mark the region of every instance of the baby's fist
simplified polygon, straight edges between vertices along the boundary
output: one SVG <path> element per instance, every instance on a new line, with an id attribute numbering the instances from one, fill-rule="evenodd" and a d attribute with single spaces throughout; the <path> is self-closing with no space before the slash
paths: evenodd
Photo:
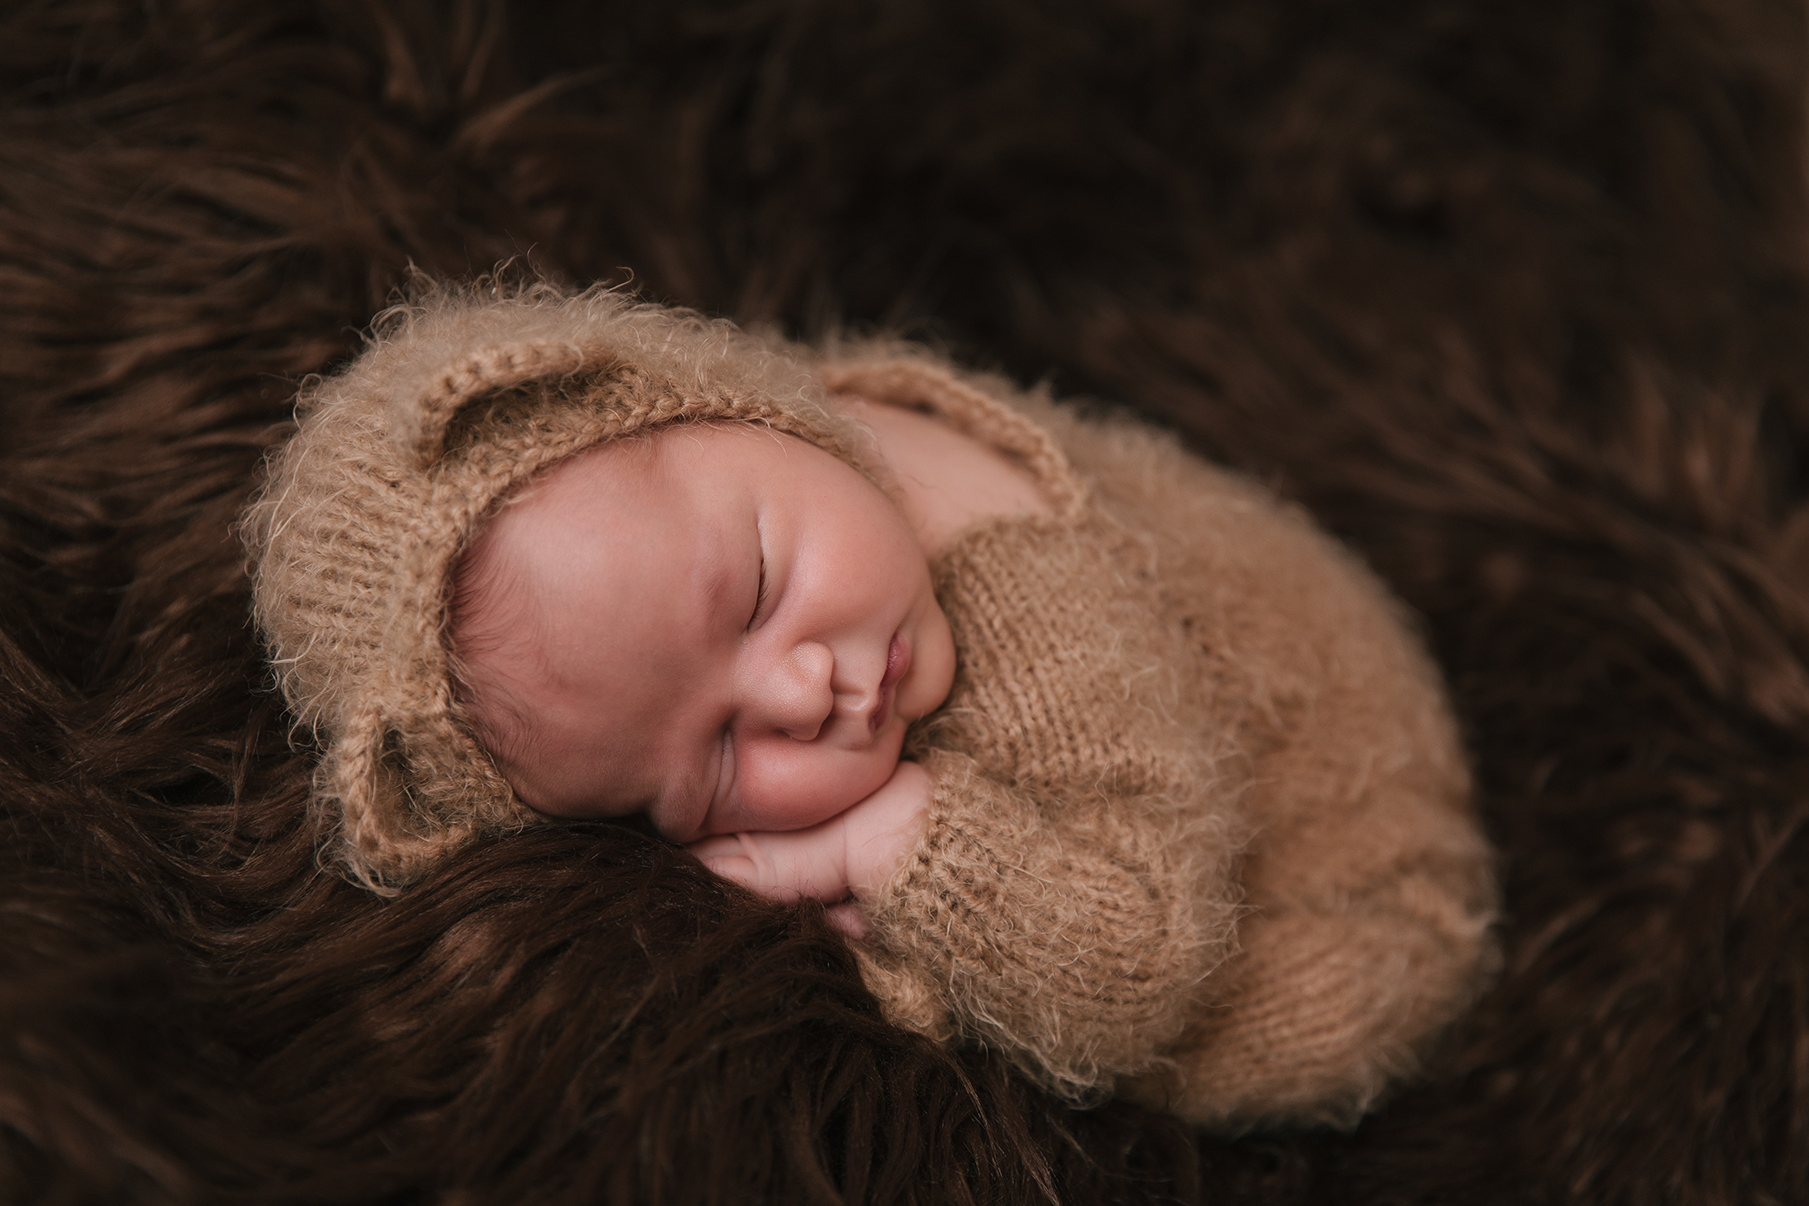
<path id="1" fill-rule="evenodd" d="M 886 784 L 844 813 L 847 883 L 857 898 L 868 897 L 878 890 L 906 858 L 921 837 L 931 798 L 931 785 L 927 772 L 917 762 L 901 761 Z"/>

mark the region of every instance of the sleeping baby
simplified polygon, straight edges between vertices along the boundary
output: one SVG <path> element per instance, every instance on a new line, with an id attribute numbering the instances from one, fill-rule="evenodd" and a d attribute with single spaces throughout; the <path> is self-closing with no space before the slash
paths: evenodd
<path id="1" fill-rule="evenodd" d="M 1491 972 L 1494 885 L 1454 725 L 1433 667 L 1379 583 L 1297 511 L 1130 420 L 1090 418 L 899 345 L 800 348 L 599 290 L 571 296 L 543 286 L 510 297 L 442 289 L 383 318 L 369 348 L 339 375 L 310 384 L 246 524 L 259 626 L 293 712 L 323 743 L 313 800 L 332 859 L 357 883 L 395 893 L 473 836 L 551 819 L 644 816 L 719 874 L 773 899 L 815 898 L 850 937 L 865 980 L 892 1021 L 940 1040 L 995 1047 L 1045 1087 L 1078 1102 L 1123 1094 L 1216 1128 L 1353 1120 L 1418 1063 Z"/>

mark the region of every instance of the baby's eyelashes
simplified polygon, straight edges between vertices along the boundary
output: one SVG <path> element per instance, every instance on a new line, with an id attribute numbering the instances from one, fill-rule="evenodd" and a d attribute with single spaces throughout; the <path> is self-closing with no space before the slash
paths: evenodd
<path id="1" fill-rule="evenodd" d="M 758 625 L 766 606 L 768 595 L 768 585 L 766 559 L 763 550 L 759 562 L 756 595 L 753 610 L 748 621 L 747 630 L 751 631 Z"/>

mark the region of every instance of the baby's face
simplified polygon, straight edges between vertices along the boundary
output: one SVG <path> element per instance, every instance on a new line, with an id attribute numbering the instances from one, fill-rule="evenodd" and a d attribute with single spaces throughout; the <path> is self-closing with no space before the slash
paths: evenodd
<path id="1" fill-rule="evenodd" d="M 559 464 L 496 514 L 461 563 L 452 645 L 465 667 L 470 709 L 517 796 L 542 813 L 569 818 L 619 816 L 646 809 L 663 834 L 680 841 L 742 830 L 795 830 L 827 819 L 882 787 L 895 769 L 906 725 L 942 704 L 953 680 L 954 654 L 948 624 L 933 594 L 924 552 L 895 505 L 853 468 L 807 442 L 744 424 L 671 428 L 641 442 L 607 444 Z"/>

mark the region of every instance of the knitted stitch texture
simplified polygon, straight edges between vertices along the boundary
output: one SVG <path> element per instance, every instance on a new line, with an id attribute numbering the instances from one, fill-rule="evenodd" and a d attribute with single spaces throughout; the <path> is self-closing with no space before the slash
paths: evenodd
<path id="1" fill-rule="evenodd" d="M 509 295 L 438 289 L 381 317 L 367 350 L 338 375 L 309 383 L 297 404 L 298 431 L 271 460 L 266 484 L 242 524 L 252 569 L 255 613 L 276 673 L 298 725 L 311 729 L 324 750 L 314 781 L 313 807 L 328 835 L 325 845 L 352 878 L 378 891 L 394 891 L 475 833 L 520 827 L 538 816 L 518 802 L 459 714 L 444 631 L 451 570 L 462 547 L 491 504 L 529 476 L 596 443 L 680 421 L 754 421 L 811 441 L 865 471 L 850 428 L 825 408 L 822 386 L 798 361 L 724 323 L 635 302 L 605 289 L 570 295 L 542 285 Z"/>
<path id="2" fill-rule="evenodd" d="M 1083 420 L 1040 399 L 918 359 L 896 356 L 827 370 L 832 387 L 929 411 L 1017 457 L 1058 504 L 1055 517 L 985 522 L 960 537 L 933 568 L 960 658 L 949 701 L 914 732 L 910 751 L 930 768 L 936 793 L 925 838 L 868 911 L 876 946 L 864 953 L 866 977 L 895 1020 L 937 1037 L 957 1035 L 999 1047 L 1048 1087 L 1082 1101 L 1114 1089 L 1223 1130 L 1276 1121 L 1351 1124 L 1395 1080 L 1414 1071 L 1441 1029 L 1468 1005 L 1493 972 L 1496 891 L 1456 730 L 1435 671 L 1387 591 L 1347 552 L 1258 486 L 1210 467 L 1137 423 Z"/>

